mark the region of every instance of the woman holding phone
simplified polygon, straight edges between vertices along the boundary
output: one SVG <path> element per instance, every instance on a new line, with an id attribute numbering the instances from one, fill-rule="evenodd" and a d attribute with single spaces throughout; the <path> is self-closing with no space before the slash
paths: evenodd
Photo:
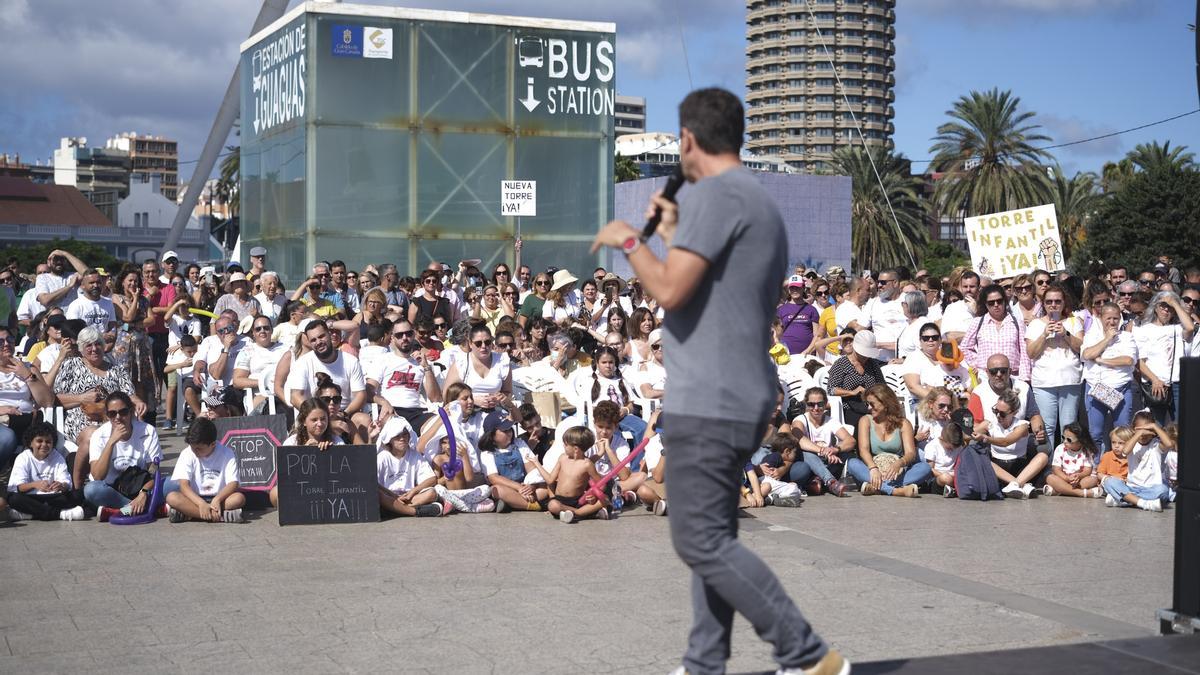
<path id="1" fill-rule="evenodd" d="M 1071 313 L 1070 296 L 1059 283 L 1050 283 L 1043 297 L 1044 315 L 1033 319 L 1028 325 L 1025 342 L 1032 369 L 1031 384 L 1034 398 L 1044 420 L 1050 447 L 1057 448 L 1058 430 L 1076 421 L 1082 380 L 1082 367 L 1080 352 L 1084 330 L 1082 321 Z"/>

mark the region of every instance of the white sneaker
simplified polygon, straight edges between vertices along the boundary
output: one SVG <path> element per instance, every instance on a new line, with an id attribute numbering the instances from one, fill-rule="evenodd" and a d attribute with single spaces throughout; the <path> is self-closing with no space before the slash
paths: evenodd
<path id="1" fill-rule="evenodd" d="M 1154 512 L 1162 512 L 1161 499 L 1139 499 L 1138 507 L 1145 511 Z"/>
<path id="2" fill-rule="evenodd" d="M 1021 487 L 1014 481 L 1006 485 L 1001 491 L 1005 497 L 1016 497 L 1021 491 Z"/>
<path id="3" fill-rule="evenodd" d="M 572 511 L 564 509 L 559 515 L 559 519 L 562 523 L 569 524 L 573 522 L 575 515 Z"/>
<path id="4" fill-rule="evenodd" d="M 1035 489 L 1033 485 L 1028 483 L 1020 488 L 1022 494 L 1021 499 L 1029 499 L 1034 491 Z"/>
<path id="5" fill-rule="evenodd" d="M 1105 507 L 1117 507 L 1118 503 L 1111 495 L 1105 494 Z"/>
<path id="6" fill-rule="evenodd" d="M 466 501 L 452 491 L 441 485 L 434 486 L 435 492 L 446 504 L 462 512 L 468 512 L 470 508 Z"/>
<path id="7" fill-rule="evenodd" d="M 228 523 L 243 523 L 242 509 L 238 509 L 226 510 L 222 512 L 222 521 Z"/>
<path id="8" fill-rule="evenodd" d="M 1054 496 L 1056 493 L 1050 484 L 1047 484 L 1043 487 L 1042 492 L 1044 496 Z M 1085 491 L 1085 498 L 1087 495 L 1087 491 Z"/>
<path id="9" fill-rule="evenodd" d="M 77 506 L 70 509 L 65 509 L 60 512 L 59 519 L 65 521 L 76 521 L 83 520 L 85 516 L 82 506 Z"/>
<path id="10" fill-rule="evenodd" d="M 1085 498 L 1099 498 L 1104 495 L 1103 490 L 1098 487 L 1093 487 L 1085 490 Z"/>
<path id="11" fill-rule="evenodd" d="M 668 509 L 668 505 L 666 499 L 661 499 L 655 503 L 653 508 L 653 512 L 655 516 L 666 516 Z"/>
<path id="12" fill-rule="evenodd" d="M 32 516 L 26 513 L 18 511 L 10 507 L 8 510 L 9 515 L 9 519 L 14 522 L 19 521 L 32 520 Z"/>

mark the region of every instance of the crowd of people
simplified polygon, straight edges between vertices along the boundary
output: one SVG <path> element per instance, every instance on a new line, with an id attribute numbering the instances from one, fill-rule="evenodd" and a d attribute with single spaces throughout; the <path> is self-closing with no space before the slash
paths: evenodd
<path id="1" fill-rule="evenodd" d="M 290 293 L 268 266 L 268 250 L 255 246 L 248 267 L 184 265 L 173 251 L 110 274 L 58 249 L 29 276 L 12 262 L 0 274 L 0 441 L 0 475 L 7 483 L 6 508 L 11 519 L 74 520 L 146 513 L 163 456 L 159 433 L 180 433 L 188 444 L 163 482 L 164 514 L 173 521 L 239 522 L 244 505 L 235 454 L 218 440 L 213 418 L 283 412 L 295 423 L 286 445 L 376 445 L 380 507 L 402 517 L 502 511 L 545 511 L 565 522 L 611 518 L 633 507 L 666 514 L 661 400 L 667 394 L 660 307 L 637 282 L 598 268 L 582 279 L 564 269 L 533 270 L 527 265 L 431 262 L 418 277 L 402 277 L 391 263 L 351 270 L 341 261 L 319 262 Z M 955 460 L 971 444 L 986 444 L 1005 497 L 1076 496 L 1157 511 L 1174 499 L 1180 357 L 1200 354 L 1200 269 L 1177 270 L 1166 255 L 1139 271 L 1113 266 L 1087 278 L 1040 271 L 995 281 L 962 267 L 943 278 L 899 268 L 849 276 L 840 268 L 795 270 L 781 285 L 771 353 L 779 372 L 779 408 L 745 471 L 742 507 L 793 506 L 815 495 L 955 495 Z M 612 472 L 601 498 L 588 487 Z"/>

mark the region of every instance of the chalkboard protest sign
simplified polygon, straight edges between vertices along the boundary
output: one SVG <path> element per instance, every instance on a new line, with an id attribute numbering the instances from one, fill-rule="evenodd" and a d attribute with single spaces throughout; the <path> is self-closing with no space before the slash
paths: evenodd
<path id="1" fill-rule="evenodd" d="M 380 521 L 376 464 L 377 449 L 373 446 L 339 445 L 322 452 L 315 446 L 279 446 L 276 450 L 276 464 L 278 471 L 279 525 L 372 522 Z"/>
<path id="2" fill-rule="evenodd" d="M 214 420 L 219 442 L 230 447 L 237 457 L 239 470 L 239 484 L 242 490 L 267 491 L 276 484 L 276 461 L 275 450 L 287 436 L 288 416 L 283 414 L 272 415 L 220 418 Z"/>

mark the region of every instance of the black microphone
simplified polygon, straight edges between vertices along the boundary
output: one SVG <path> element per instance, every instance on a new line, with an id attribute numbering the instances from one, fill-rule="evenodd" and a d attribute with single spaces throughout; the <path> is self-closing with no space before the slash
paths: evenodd
<path id="1" fill-rule="evenodd" d="M 661 196 L 674 203 L 676 194 L 685 182 L 681 165 L 677 165 L 675 172 L 671 174 L 665 187 Z M 661 221 L 662 214 L 660 208 L 656 208 L 654 213 L 647 221 L 640 236 L 641 241 L 645 242 L 652 237 Z"/>

